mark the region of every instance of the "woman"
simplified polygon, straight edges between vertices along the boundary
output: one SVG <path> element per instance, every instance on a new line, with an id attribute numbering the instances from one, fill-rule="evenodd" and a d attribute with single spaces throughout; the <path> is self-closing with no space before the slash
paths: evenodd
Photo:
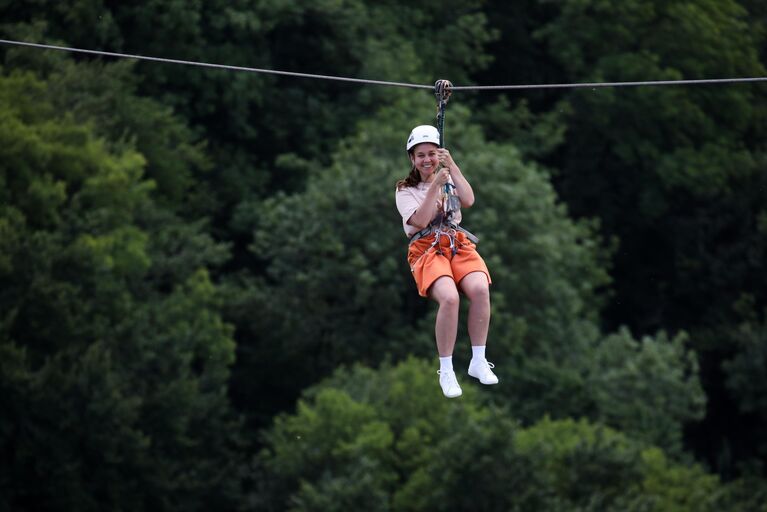
<path id="1" fill-rule="evenodd" d="M 403 220 L 403 227 L 410 240 L 408 261 L 420 295 L 435 300 L 439 306 L 435 329 L 436 341 L 440 360 L 439 381 L 444 395 L 449 398 L 457 397 L 463 394 L 453 370 L 452 357 L 457 335 L 459 308 L 459 291 L 469 299 L 468 330 L 472 347 L 472 358 L 467 373 L 484 384 L 498 384 L 498 379 L 492 371 L 494 365 L 486 360 L 485 352 L 490 316 L 489 286 L 491 282 L 489 272 L 483 260 L 476 250 L 476 238 L 459 226 L 461 219 L 460 207 L 469 208 L 474 202 L 473 190 L 447 149 L 439 147 L 439 133 L 433 126 L 423 125 L 413 128 L 406 145 L 411 163 L 411 170 L 408 176 L 396 184 L 396 203 Z"/>

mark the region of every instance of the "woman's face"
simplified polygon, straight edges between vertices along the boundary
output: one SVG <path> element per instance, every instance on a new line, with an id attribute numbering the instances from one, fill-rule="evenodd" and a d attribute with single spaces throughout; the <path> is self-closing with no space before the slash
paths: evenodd
<path id="1" fill-rule="evenodd" d="M 437 169 L 439 162 L 437 151 L 438 147 L 436 144 L 425 142 L 415 146 L 411 154 L 411 161 L 420 174 L 423 181 L 428 181 Z"/>

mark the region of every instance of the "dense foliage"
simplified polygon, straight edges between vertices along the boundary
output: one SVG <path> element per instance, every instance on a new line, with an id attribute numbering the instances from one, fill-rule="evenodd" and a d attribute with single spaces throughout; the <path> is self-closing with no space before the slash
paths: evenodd
<path id="1" fill-rule="evenodd" d="M 464 381 L 465 396 L 448 402 L 437 385 L 433 331 L 435 307 L 417 296 L 405 260 L 406 242 L 394 204 L 394 182 L 408 172 L 403 140 L 413 125 L 433 122 L 436 99 L 427 91 L 282 77 L 1 46 L 0 65 L 0 510 L 497 510 L 764 511 L 767 500 L 767 320 L 766 95 L 763 84 L 456 93 L 448 106 L 446 142 L 476 191 L 477 205 L 463 214 L 493 274 L 490 356 L 502 383 L 489 389 Z M 0 2 L 1 37 L 164 57 L 311 73 L 422 83 L 448 78 L 458 85 L 687 79 L 765 75 L 767 9 L 750 0 L 538 0 L 269 2 L 260 0 Z M 461 331 L 455 357 L 458 369 L 469 361 L 467 335 Z"/>

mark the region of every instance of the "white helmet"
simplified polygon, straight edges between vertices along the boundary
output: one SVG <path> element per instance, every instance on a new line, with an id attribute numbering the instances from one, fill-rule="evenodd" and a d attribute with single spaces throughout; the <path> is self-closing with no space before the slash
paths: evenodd
<path id="1" fill-rule="evenodd" d="M 440 142 L 440 138 L 438 130 L 434 127 L 430 125 L 421 125 L 414 128 L 409 135 L 406 146 L 407 151 L 418 144 L 427 142 L 435 144 L 439 146 Z"/>

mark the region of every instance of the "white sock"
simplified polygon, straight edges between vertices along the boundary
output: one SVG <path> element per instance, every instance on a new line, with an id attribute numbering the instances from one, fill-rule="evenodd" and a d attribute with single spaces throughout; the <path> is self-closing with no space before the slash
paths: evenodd
<path id="1" fill-rule="evenodd" d="M 448 356 L 446 357 L 439 357 L 440 365 L 440 371 L 453 371 L 453 369 L 452 356 Z"/>
<path id="2" fill-rule="evenodd" d="M 472 346 L 472 359 L 478 360 L 482 360 L 485 359 L 485 352 L 486 348 L 485 344 L 480 346 Z"/>

